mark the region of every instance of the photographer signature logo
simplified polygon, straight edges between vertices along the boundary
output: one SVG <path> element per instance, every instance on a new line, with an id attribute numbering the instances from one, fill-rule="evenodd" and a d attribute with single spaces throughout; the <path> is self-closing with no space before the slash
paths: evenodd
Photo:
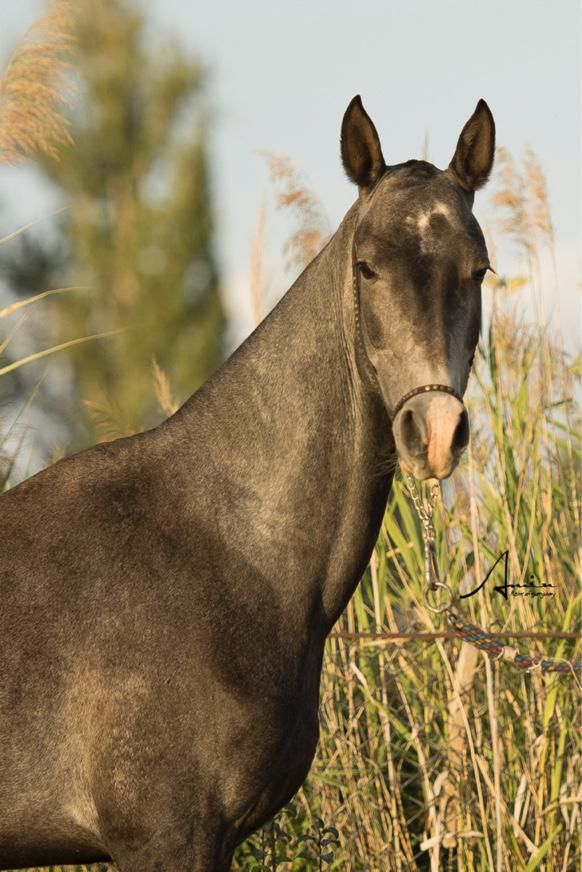
<path id="1" fill-rule="evenodd" d="M 493 591 L 500 594 L 507 600 L 509 595 L 516 596 L 536 597 L 547 596 L 554 596 L 554 586 L 548 583 L 537 583 L 534 574 L 529 576 L 530 581 L 518 584 L 512 584 L 508 583 L 508 561 L 509 551 L 505 550 L 497 559 L 490 569 L 480 585 L 468 593 L 460 595 L 460 599 L 468 598 L 478 593 L 486 584 L 494 570 L 502 559 L 504 562 L 504 584 L 493 587 Z"/>

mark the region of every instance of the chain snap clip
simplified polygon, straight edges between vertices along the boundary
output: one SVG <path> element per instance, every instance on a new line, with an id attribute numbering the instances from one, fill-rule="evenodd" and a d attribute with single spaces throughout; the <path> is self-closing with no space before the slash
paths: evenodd
<path id="1" fill-rule="evenodd" d="M 425 587 L 423 595 L 424 604 L 432 612 L 438 614 L 444 613 L 450 608 L 453 598 L 453 593 L 446 581 L 441 581 L 436 554 L 436 542 L 433 515 L 440 488 L 437 481 L 431 487 L 430 494 L 427 500 L 423 500 L 415 479 L 410 473 L 406 473 L 405 482 L 414 506 L 422 524 L 424 548 L 425 576 Z M 444 595 L 444 599 L 439 606 L 436 601 Z"/>

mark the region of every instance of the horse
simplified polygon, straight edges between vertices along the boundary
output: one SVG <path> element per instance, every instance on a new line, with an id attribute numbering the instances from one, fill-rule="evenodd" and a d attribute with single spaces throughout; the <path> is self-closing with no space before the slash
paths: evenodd
<path id="1" fill-rule="evenodd" d="M 341 126 L 341 159 L 359 194 L 334 235 L 249 338 L 171 418 L 147 432 L 95 446 L 51 466 L 1 495 L 0 623 L 0 868 L 113 860 L 122 872 L 227 872 L 237 846 L 288 802 L 307 777 L 317 746 L 319 689 L 325 640 L 355 590 L 374 548 L 397 464 L 419 480 L 450 476 L 469 440 L 469 422 L 463 399 L 480 331 L 481 283 L 490 264 L 483 235 L 472 210 L 475 192 L 487 181 L 494 159 L 495 128 L 491 111 L 482 99 L 463 128 L 449 166 L 444 171 L 421 159 L 387 166 L 375 126 L 356 95 L 347 108 Z"/>

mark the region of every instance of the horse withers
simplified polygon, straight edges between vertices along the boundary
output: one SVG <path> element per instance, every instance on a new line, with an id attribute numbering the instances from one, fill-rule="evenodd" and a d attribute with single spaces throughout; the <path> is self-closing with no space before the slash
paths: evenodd
<path id="1" fill-rule="evenodd" d="M 494 122 L 483 100 L 463 129 L 449 167 L 443 171 L 422 160 L 386 166 L 375 127 L 356 96 L 344 115 L 341 138 L 342 164 L 360 194 L 333 237 L 254 333 L 173 417 L 147 433 L 101 445 L 61 461 L 0 497 L 0 868 L 113 860 L 122 872 L 227 872 L 236 846 L 288 801 L 307 777 L 318 739 L 318 695 L 325 639 L 353 593 L 374 548 L 397 461 L 419 479 L 450 475 L 470 437 L 463 397 L 479 333 L 481 284 L 489 263 L 483 236 L 472 211 L 473 196 L 490 174 L 494 153 Z"/>

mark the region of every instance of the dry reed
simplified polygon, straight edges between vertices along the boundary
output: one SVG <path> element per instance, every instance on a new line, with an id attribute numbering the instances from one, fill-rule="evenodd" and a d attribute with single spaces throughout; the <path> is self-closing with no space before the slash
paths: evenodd
<path id="1" fill-rule="evenodd" d="M 515 160 L 506 148 L 500 146 L 496 149 L 495 166 L 497 185 L 491 198 L 498 216 L 497 224 L 499 231 L 507 237 L 513 238 L 529 255 L 533 250 L 535 242 L 530 216 L 529 201 L 524 178 L 516 166 Z"/>
<path id="2" fill-rule="evenodd" d="M 71 90 L 66 77 L 70 69 L 69 59 L 75 40 L 73 34 L 74 20 L 72 0 L 55 0 L 40 19 L 30 27 L 10 59 L 0 82 L 0 163 L 12 164 L 39 152 L 57 158 L 59 146 L 71 143 L 69 124 L 63 114 L 63 108 L 68 102 Z"/>
<path id="3" fill-rule="evenodd" d="M 160 410 L 168 417 L 172 416 L 177 410 L 179 405 L 175 400 L 172 395 L 169 379 L 166 374 L 161 368 L 155 358 L 152 358 L 152 369 L 154 392 Z"/>
<path id="4" fill-rule="evenodd" d="M 83 404 L 87 410 L 90 420 L 94 425 L 99 441 L 109 441 L 135 434 L 134 426 L 127 418 L 122 408 L 114 403 L 110 397 L 102 395 L 93 400 L 84 399 Z"/>
<path id="5" fill-rule="evenodd" d="M 288 237 L 284 251 L 287 256 L 286 269 L 303 269 L 319 252 L 329 237 L 328 224 L 319 200 L 311 188 L 307 185 L 294 164 L 289 157 L 262 152 L 269 168 L 271 182 L 278 190 L 276 197 L 276 207 L 291 213 L 297 226 Z"/>

